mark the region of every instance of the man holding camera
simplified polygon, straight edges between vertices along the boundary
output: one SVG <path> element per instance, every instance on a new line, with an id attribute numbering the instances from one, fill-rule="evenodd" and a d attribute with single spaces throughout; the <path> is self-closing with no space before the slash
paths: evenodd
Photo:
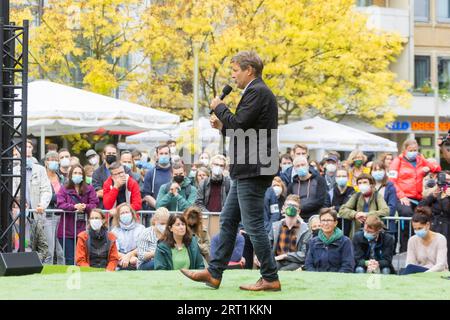
<path id="1" fill-rule="evenodd" d="M 450 171 L 443 171 L 438 174 L 436 183 L 437 187 L 434 192 L 420 202 L 420 205 L 431 207 L 433 215 L 433 219 L 431 229 L 433 231 L 440 233 L 446 237 L 447 241 L 447 248 L 449 248 L 450 226 Z M 447 251 L 447 258 L 449 264 L 450 262 L 450 257 Z"/>

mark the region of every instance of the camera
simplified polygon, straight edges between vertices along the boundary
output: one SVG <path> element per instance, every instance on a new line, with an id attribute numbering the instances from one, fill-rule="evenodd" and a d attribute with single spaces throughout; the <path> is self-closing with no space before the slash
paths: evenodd
<path id="1" fill-rule="evenodd" d="M 438 146 L 446 145 L 450 145 L 450 129 L 447 133 L 447 134 L 442 140 L 441 144 Z"/>
<path id="2" fill-rule="evenodd" d="M 446 177 L 446 173 L 444 172 L 439 172 L 438 175 L 436 184 L 440 187 L 447 186 Z"/>

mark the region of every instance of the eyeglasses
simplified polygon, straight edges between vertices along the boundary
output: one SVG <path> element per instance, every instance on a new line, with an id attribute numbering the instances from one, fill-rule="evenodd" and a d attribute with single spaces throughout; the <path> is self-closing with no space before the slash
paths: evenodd
<path id="1" fill-rule="evenodd" d="M 120 175 L 125 174 L 125 171 L 120 171 L 122 172 L 112 173 L 112 175 Z"/>
<path id="2" fill-rule="evenodd" d="M 320 222 L 325 224 L 328 223 L 332 223 L 336 221 L 331 219 L 327 219 L 325 220 L 320 220 Z"/>

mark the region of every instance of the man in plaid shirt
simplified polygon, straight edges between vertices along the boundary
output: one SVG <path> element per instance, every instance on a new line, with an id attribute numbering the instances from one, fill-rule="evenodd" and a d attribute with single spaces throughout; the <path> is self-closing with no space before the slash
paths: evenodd
<path id="1" fill-rule="evenodd" d="M 285 218 L 279 221 L 273 223 L 272 227 L 269 234 L 272 249 L 274 253 L 278 269 L 282 271 L 296 270 L 304 266 L 307 250 L 307 245 L 312 235 L 307 224 L 301 219 L 300 214 L 301 208 L 300 203 L 300 199 L 298 195 L 293 194 L 288 196 L 282 209 L 282 212 L 285 216 Z"/>

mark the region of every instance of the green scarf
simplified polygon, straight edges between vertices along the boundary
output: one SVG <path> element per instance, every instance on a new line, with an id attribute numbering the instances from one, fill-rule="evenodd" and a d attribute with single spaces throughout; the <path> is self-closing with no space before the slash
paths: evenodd
<path id="1" fill-rule="evenodd" d="M 328 240 L 322 230 L 320 230 L 318 236 L 321 241 L 327 245 L 328 245 L 339 239 L 343 236 L 343 232 L 338 228 L 336 226 L 333 233 L 329 239 Z"/>

